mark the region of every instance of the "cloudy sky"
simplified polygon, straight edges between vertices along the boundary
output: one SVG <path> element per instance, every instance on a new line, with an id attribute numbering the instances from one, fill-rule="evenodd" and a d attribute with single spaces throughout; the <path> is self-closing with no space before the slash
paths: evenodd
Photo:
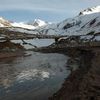
<path id="1" fill-rule="evenodd" d="M 1 16 L 7 19 L 19 22 L 20 21 L 30 21 L 36 19 L 41 19 L 46 21 L 55 22 L 61 21 L 67 18 L 75 16 L 82 10 L 89 7 L 100 5 L 100 0 L 0 0 L 0 16 Z"/>

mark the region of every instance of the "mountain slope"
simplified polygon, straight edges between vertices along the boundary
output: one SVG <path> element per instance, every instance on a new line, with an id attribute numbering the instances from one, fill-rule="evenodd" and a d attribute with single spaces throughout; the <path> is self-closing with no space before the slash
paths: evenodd
<path id="1" fill-rule="evenodd" d="M 11 23 L 7 20 L 1 17 L 0 18 L 0 27 L 10 27 L 11 25 Z"/>
<path id="2" fill-rule="evenodd" d="M 89 34 L 91 32 L 97 33 L 100 32 L 100 28 L 99 30 L 100 26 L 100 13 L 95 13 L 91 14 L 78 16 L 72 19 L 65 20 L 59 24 L 59 28 L 62 30 L 63 30 L 67 31 L 63 33 L 65 34 L 74 35 Z"/>
<path id="3" fill-rule="evenodd" d="M 100 28 L 99 30 L 100 26 L 100 6 L 96 6 L 98 7 L 89 8 L 83 11 L 82 12 L 83 14 L 78 13 L 80 14 L 74 18 L 65 20 L 62 22 L 58 24 L 59 28 L 65 30 L 66 32 L 64 33 L 72 35 L 75 34 L 75 35 L 82 34 L 87 34 L 91 32 L 97 33 L 100 32 Z M 91 13 L 90 10 L 87 10 L 90 9 L 91 9 Z"/>
<path id="4" fill-rule="evenodd" d="M 96 7 L 88 8 L 79 13 L 79 15 L 84 15 L 89 14 L 96 13 L 100 12 L 100 6 L 94 6 Z"/>

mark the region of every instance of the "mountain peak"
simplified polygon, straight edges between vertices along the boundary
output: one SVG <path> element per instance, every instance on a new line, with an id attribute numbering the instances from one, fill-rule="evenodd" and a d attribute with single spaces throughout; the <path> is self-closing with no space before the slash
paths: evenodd
<path id="1" fill-rule="evenodd" d="M 29 25 L 32 25 L 36 27 L 37 26 L 43 26 L 47 24 L 48 24 L 48 23 L 44 21 L 39 19 L 36 19 L 33 21 L 28 22 Z"/>
<path id="2" fill-rule="evenodd" d="M 100 4 L 99 6 L 95 6 L 95 7 L 88 8 L 79 13 L 79 15 L 85 15 L 89 14 L 96 13 L 100 12 Z"/>

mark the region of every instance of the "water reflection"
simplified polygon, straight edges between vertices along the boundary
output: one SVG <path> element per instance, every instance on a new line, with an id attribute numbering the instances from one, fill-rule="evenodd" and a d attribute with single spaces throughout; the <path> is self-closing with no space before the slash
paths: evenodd
<path id="1" fill-rule="evenodd" d="M 61 85 L 66 77 L 66 75 L 70 73 L 69 70 L 67 73 L 66 68 L 67 57 L 63 55 L 59 54 L 46 54 L 31 52 L 32 55 L 27 57 L 22 57 L 7 59 L 0 60 L 0 100 L 14 100 L 12 99 L 19 100 L 45 100 L 55 92 L 61 87 Z"/>
<path id="2" fill-rule="evenodd" d="M 16 74 L 17 76 L 16 70 L 12 65 L 8 64 L 0 64 L 0 84 L 2 87 L 3 85 L 5 89 L 6 88 L 10 86 L 13 82 L 15 80 Z"/>
<path id="3" fill-rule="evenodd" d="M 21 82 L 25 80 L 37 79 L 38 78 L 42 79 L 42 80 L 50 77 L 50 73 L 48 72 L 35 69 L 32 69 L 28 70 L 24 70 L 17 76 L 17 80 Z"/>

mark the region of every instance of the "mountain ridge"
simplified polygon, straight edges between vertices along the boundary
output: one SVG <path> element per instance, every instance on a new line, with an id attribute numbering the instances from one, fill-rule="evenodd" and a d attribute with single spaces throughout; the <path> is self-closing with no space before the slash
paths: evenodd
<path id="1" fill-rule="evenodd" d="M 17 31 L 25 33 L 34 34 L 42 34 L 57 35 L 81 35 L 88 34 L 93 33 L 91 34 L 100 33 L 100 6 L 96 6 L 94 7 L 88 8 L 82 11 L 75 17 L 63 20 L 62 22 L 56 23 L 50 23 L 43 21 L 39 19 L 37 19 L 31 22 L 27 23 L 16 23 L 16 26 L 13 22 L 11 25 L 13 26 L 9 28 L 11 31 Z"/>

